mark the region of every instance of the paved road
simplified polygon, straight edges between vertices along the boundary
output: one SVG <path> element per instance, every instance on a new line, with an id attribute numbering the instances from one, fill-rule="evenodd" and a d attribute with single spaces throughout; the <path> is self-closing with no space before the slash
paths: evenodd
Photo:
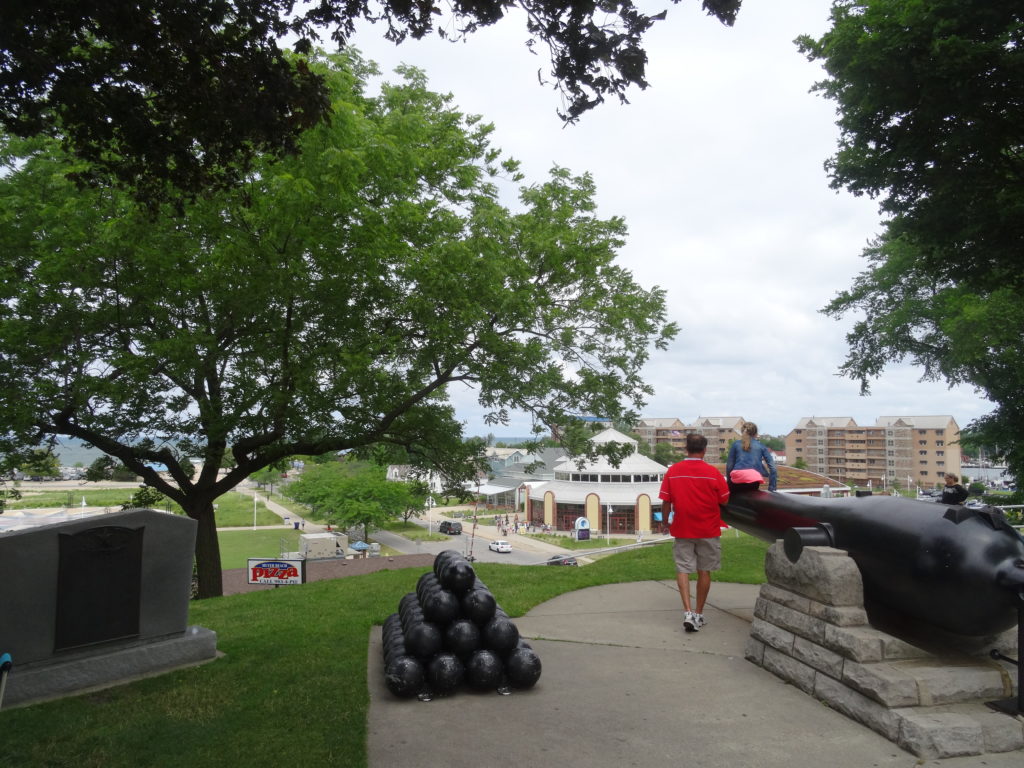
<path id="1" fill-rule="evenodd" d="M 502 536 L 495 526 L 478 524 L 472 551 L 477 560 L 485 562 L 508 562 L 524 565 L 545 564 L 551 556 L 575 555 L 585 564 L 588 559 L 577 550 L 572 550 L 525 535 L 511 534 Z M 463 534 L 451 537 L 449 544 L 439 543 L 437 551 L 450 548 L 468 554 L 472 532 L 472 519 L 452 517 L 452 512 L 471 513 L 471 506 L 441 508 L 432 510 L 424 518 L 414 521 L 418 524 L 436 531 L 442 520 L 460 520 L 463 525 Z M 487 546 L 489 541 L 503 539 L 511 543 L 513 552 L 502 554 L 490 551 Z M 599 551 L 604 541 L 599 537 L 594 540 L 594 549 L 584 551 Z M 423 543 L 423 548 L 409 552 L 432 551 L 427 549 L 427 543 Z M 379 532 L 374 536 L 383 542 Z"/>
<path id="2" fill-rule="evenodd" d="M 372 536 L 374 540 L 402 554 L 428 554 L 435 555 L 446 549 L 454 549 L 466 555 L 472 554 L 478 561 L 511 563 L 521 565 L 543 564 L 553 555 L 562 555 L 570 552 L 566 549 L 527 537 L 513 534 L 505 537 L 500 537 L 496 527 L 479 525 L 475 537 L 472 532 L 472 522 L 463 519 L 464 534 L 451 536 L 445 541 L 414 541 L 387 531 L 375 531 Z M 250 486 L 239 486 L 237 490 L 248 495 L 256 494 L 258 499 L 266 504 L 267 508 L 292 524 L 297 521 L 305 524 L 302 529 L 306 533 L 326 531 L 325 526 L 305 520 Z M 441 521 L 458 519 L 448 515 L 454 511 L 467 512 L 472 507 L 451 507 L 431 510 L 429 514 L 415 523 L 436 533 Z M 488 542 L 499 538 L 503 538 L 511 542 L 513 551 L 509 553 L 496 553 L 488 549 Z"/>
<path id="3" fill-rule="evenodd" d="M 385 531 L 378 531 L 373 534 L 373 538 L 383 544 L 405 554 L 436 554 L 444 550 L 453 549 L 467 556 L 471 554 L 478 561 L 511 563 L 519 565 L 532 565 L 544 563 L 551 556 L 550 552 L 527 548 L 519 542 L 513 542 L 513 551 L 509 553 L 498 553 L 488 550 L 488 544 L 493 538 L 479 531 L 475 537 L 468 533 L 452 536 L 446 541 L 412 541 L 396 534 Z"/>
<path id="4" fill-rule="evenodd" d="M 545 563 L 552 554 L 565 554 L 567 550 L 523 536 L 511 535 L 504 538 L 512 544 L 512 553 L 497 553 L 488 549 L 488 542 L 500 538 L 494 526 L 478 526 L 475 536 L 472 531 L 472 522 L 464 521 L 463 534 L 449 536 L 446 541 L 412 541 L 396 534 L 385 531 L 378 531 L 373 534 L 374 539 L 405 554 L 438 553 L 447 549 L 453 549 L 467 556 L 471 553 L 477 561 L 511 563 L 521 565 L 532 565 Z M 432 530 L 436 532 L 439 521 L 447 518 L 440 512 L 435 512 L 429 523 Z M 428 521 L 416 521 L 427 528 Z"/>

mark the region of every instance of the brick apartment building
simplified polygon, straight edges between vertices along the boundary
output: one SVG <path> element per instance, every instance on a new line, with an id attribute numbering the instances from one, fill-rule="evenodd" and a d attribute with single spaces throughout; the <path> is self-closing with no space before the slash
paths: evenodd
<path id="1" fill-rule="evenodd" d="M 716 462 L 723 453 L 727 453 L 733 441 L 742 437 L 742 429 L 745 419 L 740 417 L 698 417 L 693 424 L 689 425 L 687 431 L 705 436 L 708 441 L 706 452 L 707 459 L 712 462 Z M 685 435 L 684 437 L 684 453 L 685 451 Z"/>
<path id="2" fill-rule="evenodd" d="M 699 417 L 691 424 L 686 424 L 677 418 L 645 418 L 640 420 L 634 430 L 653 448 L 657 443 L 669 442 L 679 454 L 685 454 L 685 438 L 687 434 L 694 433 L 704 435 L 708 441 L 706 453 L 707 461 L 717 461 L 723 451 L 727 452 L 732 442 L 741 437 L 741 429 L 745 420 L 741 417 Z"/>
<path id="3" fill-rule="evenodd" d="M 897 481 L 899 485 L 930 488 L 941 484 L 943 476 L 947 471 L 960 476 L 961 466 L 958 424 L 952 416 L 879 416 L 874 426 L 860 426 L 850 417 L 803 417 L 785 439 L 786 454 L 791 465 L 802 457 L 808 470 L 834 478 L 848 484 L 884 488 Z"/>
<path id="4" fill-rule="evenodd" d="M 677 418 L 645 418 L 636 423 L 635 431 L 641 438 L 645 442 L 653 448 L 659 442 L 667 442 L 672 444 L 674 448 L 681 449 L 685 442 L 686 425 Z"/>

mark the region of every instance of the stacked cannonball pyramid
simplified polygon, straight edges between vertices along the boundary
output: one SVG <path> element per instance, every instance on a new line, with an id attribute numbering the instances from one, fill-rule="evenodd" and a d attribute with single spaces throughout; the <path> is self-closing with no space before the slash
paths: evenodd
<path id="1" fill-rule="evenodd" d="M 395 696 L 429 698 L 435 694 L 450 694 L 464 684 L 475 690 L 496 690 L 507 693 L 509 687 L 525 689 L 535 685 L 541 673 L 541 661 L 529 644 L 520 638 L 517 627 L 497 604 L 492 594 L 477 577 L 469 561 L 455 550 L 446 550 L 435 557 L 432 572 L 426 572 L 419 578 L 415 592 L 408 593 L 400 600 L 398 612 L 390 615 L 383 625 L 383 646 L 386 686 Z"/>

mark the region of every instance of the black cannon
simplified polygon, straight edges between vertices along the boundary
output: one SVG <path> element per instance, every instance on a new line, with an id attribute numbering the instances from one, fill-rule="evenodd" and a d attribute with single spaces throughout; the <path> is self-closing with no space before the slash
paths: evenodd
<path id="1" fill-rule="evenodd" d="M 888 496 L 828 499 L 758 491 L 738 491 L 722 509 L 722 519 L 734 527 L 770 542 L 782 537 L 787 557 L 794 563 L 805 545 L 830 546 L 847 551 L 861 572 L 869 612 L 873 604 L 958 635 L 987 636 L 1014 627 L 1024 598 L 1024 540 L 994 508 L 971 509 Z"/>
<path id="2" fill-rule="evenodd" d="M 849 499 L 826 499 L 757 491 L 735 492 L 722 510 L 722 519 L 737 528 L 770 542 L 783 537 L 786 556 L 795 563 L 804 546 L 823 545 L 845 550 L 857 564 L 864 584 L 865 606 L 871 614 L 874 607 L 958 635 L 981 637 L 1017 627 L 1018 660 L 993 651 L 991 656 L 1017 664 L 1017 697 L 988 704 L 993 708 L 1011 715 L 1024 714 L 1024 582 L 1024 538 L 1006 522 L 1000 511 L 991 507 L 974 509 L 888 496 L 868 496 Z"/>

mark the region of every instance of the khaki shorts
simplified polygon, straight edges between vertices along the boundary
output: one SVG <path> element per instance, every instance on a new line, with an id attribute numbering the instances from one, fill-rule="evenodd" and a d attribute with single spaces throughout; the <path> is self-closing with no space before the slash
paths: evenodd
<path id="1" fill-rule="evenodd" d="M 674 540 L 673 554 L 677 572 L 689 574 L 698 571 L 714 571 L 721 568 L 721 537 L 699 539 L 682 539 L 678 538 Z"/>

